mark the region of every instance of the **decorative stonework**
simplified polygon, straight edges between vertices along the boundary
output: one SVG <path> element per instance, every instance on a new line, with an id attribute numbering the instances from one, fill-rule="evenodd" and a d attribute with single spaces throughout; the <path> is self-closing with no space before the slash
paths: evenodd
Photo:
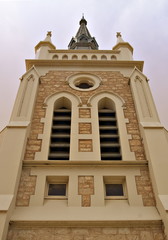
<path id="1" fill-rule="evenodd" d="M 142 196 L 144 206 L 154 206 L 156 205 L 153 191 L 149 175 L 148 169 L 145 167 L 141 167 L 140 172 L 141 172 L 141 176 L 137 176 L 135 177 L 136 179 L 137 191 L 139 195 L 143 195 Z"/>
<path id="2" fill-rule="evenodd" d="M 79 139 L 79 152 L 92 152 L 93 151 L 92 140 L 93 139 Z"/>
<path id="3" fill-rule="evenodd" d="M 118 227 L 40 227 L 28 227 L 16 228 L 10 225 L 10 229 L 8 235 L 7 240 L 35 240 L 39 239 L 48 240 L 48 239 L 53 240 L 166 240 L 162 228 L 158 226 L 159 227 L 135 227 L 137 228 L 129 227 L 122 228 Z"/>
<path id="4" fill-rule="evenodd" d="M 25 84 L 23 93 L 22 98 L 20 102 L 20 105 L 18 110 L 17 117 L 26 117 L 28 113 L 30 101 L 32 93 L 32 91 L 35 79 L 32 73 L 25 81 L 26 81 L 26 84 Z"/>
<path id="5" fill-rule="evenodd" d="M 79 134 L 91 134 L 92 132 L 91 123 L 85 123 L 81 122 L 83 123 L 79 123 Z"/>
<path id="6" fill-rule="evenodd" d="M 88 108 L 80 108 L 79 111 L 79 118 L 91 118 L 91 110 Z"/>
<path id="7" fill-rule="evenodd" d="M 148 98 L 146 94 L 145 89 L 143 84 L 143 80 L 138 76 L 136 76 L 135 80 L 135 84 L 137 92 L 139 98 L 139 102 L 140 104 L 143 117 L 150 117 L 148 118 L 152 117 L 152 116 L 149 105 Z"/>
<path id="8" fill-rule="evenodd" d="M 94 90 L 99 87 L 101 80 L 97 75 L 83 73 L 79 73 L 77 74 L 71 75 L 67 80 L 69 84 L 69 86 L 73 89 L 80 91 L 84 91 L 85 92 L 89 91 Z M 85 55 L 82 57 L 88 58 Z M 84 84 L 85 86 L 85 87 L 83 86 Z"/>
<path id="9" fill-rule="evenodd" d="M 41 84 L 39 85 L 39 89 L 36 102 L 31 128 L 26 150 L 25 160 L 34 160 L 35 153 L 40 152 L 41 150 L 41 141 L 38 136 L 43 133 L 44 124 L 42 121 L 46 113 L 46 109 L 43 105 L 46 98 L 53 94 L 59 93 L 62 91 L 70 92 L 80 98 L 82 103 L 83 104 L 87 105 L 90 98 L 94 95 L 100 93 L 108 91 L 113 92 L 124 100 L 125 104 L 124 109 L 124 114 L 126 119 L 128 119 L 128 123 L 126 123 L 127 132 L 130 136 L 130 147 L 131 151 L 135 153 L 136 160 L 145 160 L 144 148 L 141 139 L 137 118 L 132 95 L 130 87 L 128 83 L 130 78 L 123 77 L 122 73 L 116 72 L 107 72 L 103 71 L 93 72 L 94 75 L 99 77 L 102 81 L 100 86 L 94 90 L 85 92 L 80 91 L 73 89 L 67 84 L 66 79 L 74 74 L 78 74 L 78 72 L 49 71 L 45 76 L 41 77 Z M 91 118 L 91 108 L 79 108 L 79 118 Z M 139 140 L 137 146 L 135 140 Z"/>
<path id="10" fill-rule="evenodd" d="M 82 199 L 82 207 L 90 207 L 91 205 L 91 195 L 95 194 L 94 193 L 94 177 L 92 176 L 79 176 L 78 179 L 78 194 L 81 195 Z"/>
<path id="11" fill-rule="evenodd" d="M 32 196 L 35 192 L 36 180 L 37 177 L 36 176 L 32 176 L 30 175 L 31 169 L 29 168 L 23 168 L 22 172 L 19 186 L 17 196 L 16 202 L 16 206 L 28 206 L 29 204 L 31 194 Z"/>

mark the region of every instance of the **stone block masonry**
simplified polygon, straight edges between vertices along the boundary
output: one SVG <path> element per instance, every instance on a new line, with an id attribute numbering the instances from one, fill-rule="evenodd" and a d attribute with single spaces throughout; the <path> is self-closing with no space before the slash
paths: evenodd
<path id="1" fill-rule="evenodd" d="M 88 108 L 80 108 L 79 111 L 79 118 L 91 118 L 91 110 Z"/>
<path id="2" fill-rule="evenodd" d="M 79 134 L 91 134 L 92 132 L 92 130 L 91 123 L 79 123 Z"/>
<path id="3" fill-rule="evenodd" d="M 86 105 L 88 104 L 88 100 L 94 95 L 106 91 L 114 93 L 123 98 L 125 102 L 124 109 L 124 114 L 128 121 L 126 125 L 128 134 L 130 134 L 131 138 L 129 142 L 131 151 L 135 153 L 136 160 L 145 160 L 145 156 L 144 149 L 141 139 L 135 108 L 133 99 L 131 91 L 129 84 L 129 78 L 124 77 L 121 73 L 116 71 L 106 72 L 96 71 L 92 73 L 98 76 L 102 79 L 102 83 L 99 88 L 89 91 L 84 92 L 73 89 L 68 85 L 66 81 L 67 77 L 73 74 L 80 73 L 73 71 L 66 72 L 58 71 L 49 71 L 45 76 L 41 77 L 41 85 L 40 83 L 35 107 L 30 134 L 27 145 L 26 149 L 25 160 L 34 160 L 35 153 L 41 151 L 41 140 L 39 140 L 38 135 L 43 133 L 44 123 L 41 122 L 41 119 L 45 117 L 46 111 L 46 106 L 44 106 L 44 102 L 46 98 L 53 94 L 59 93 L 62 91 L 70 92 L 75 95 L 81 100 L 81 104 Z M 79 107 L 79 118 L 91 118 L 91 109 L 88 107 Z M 133 140 L 139 140 L 138 142 Z"/>
<path id="4" fill-rule="evenodd" d="M 142 175 L 134 177 L 136 178 L 136 180 L 137 190 L 138 194 L 142 196 L 142 198 L 144 206 L 154 206 L 156 205 L 153 191 L 150 179 L 149 174 L 147 167 L 141 167 L 140 171 Z"/>
<path id="5" fill-rule="evenodd" d="M 30 226 L 20 228 L 11 225 L 9 231 L 8 235 L 7 240 L 48 240 L 48 239 L 53 240 L 166 240 L 161 226 L 154 227 L 150 226 L 144 227 L 106 227 L 37 227 L 28 227 Z"/>
<path id="6" fill-rule="evenodd" d="M 81 202 L 82 207 L 90 207 L 91 205 L 91 195 L 95 194 L 94 193 L 94 177 L 92 176 L 79 176 L 78 179 L 78 194 L 82 196 L 82 204 Z"/>
<path id="7" fill-rule="evenodd" d="M 92 152 L 93 151 L 92 140 L 93 139 L 79 139 L 79 152 Z"/>
<path id="8" fill-rule="evenodd" d="M 21 176 L 21 178 L 18 190 L 16 202 L 16 206 L 28 206 L 29 204 L 31 194 L 32 196 L 35 192 L 36 180 L 37 177 L 36 176 L 32 176 L 30 175 L 31 169 L 29 168 L 23 168 Z"/>

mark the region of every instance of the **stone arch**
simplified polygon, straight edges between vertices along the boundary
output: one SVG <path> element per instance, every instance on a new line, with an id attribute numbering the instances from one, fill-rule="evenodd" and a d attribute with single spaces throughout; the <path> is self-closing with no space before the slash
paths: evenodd
<path id="1" fill-rule="evenodd" d="M 126 124 L 129 120 L 124 117 L 124 113 L 123 109 L 124 105 L 124 101 L 121 97 L 116 94 L 112 92 L 108 92 L 103 91 L 103 92 L 98 93 L 91 97 L 88 102 L 88 105 L 92 107 L 92 111 L 95 117 L 94 124 L 95 130 L 94 130 L 96 135 L 97 134 L 97 138 L 101 139 L 100 138 L 100 136 L 96 133 L 99 132 L 99 123 L 98 112 L 99 110 L 103 105 L 107 107 L 112 110 L 112 109 L 115 110 L 116 114 L 118 129 L 118 133 L 120 137 L 120 144 L 121 148 L 122 160 L 135 160 L 135 154 L 130 150 L 129 139 L 132 137 L 127 133 Z"/>
<path id="2" fill-rule="evenodd" d="M 83 55 L 82 58 L 82 60 L 88 60 L 88 57 L 85 55 Z"/>
<path id="3" fill-rule="evenodd" d="M 105 98 L 101 98 L 98 102 L 98 110 L 99 126 L 100 144 L 101 160 L 122 160 L 122 157 L 120 149 L 120 137 L 118 133 L 118 128 L 116 112 L 116 108 L 114 100 L 113 100 L 108 97 L 103 97 Z"/>
<path id="4" fill-rule="evenodd" d="M 69 160 L 70 144 L 71 124 L 71 113 L 72 103 L 69 98 L 65 97 L 61 97 L 56 100 L 54 104 L 53 111 L 52 123 L 50 140 L 49 149 L 49 153 L 48 160 Z"/>
<path id="5" fill-rule="evenodd" d="M 96 55 L 92 55 L 91 59 L 93 60 L 97 60 L 97 56 Z"/>
<path id="6" fill-rule="evenodd" d="M 107 56 L 106 55 L 102 55 L 101 58 L 101 60 L 107 60 Z"/>
<path id="7" fill-rule="evenodd" d="M 44 106 L 46 109 L 46 113 L 45 118 L 42 119 L 43 124 L 44 122 L 44 127 L 43 134 L 39 134 L 37 138 L 42 140 L 41 152 L 36 152 L 35 156 L 35 160 L 48 159 L 50 142 L 51 131 L 52 127 L 53 115 L 54 109 L 57 108 L 66 107 L 67 109 L 71 109 L 71 117 L 73 124 L 71 124 L 71 136 L 75 134 L 72 133 L 77 130 L 73 130 L 76 126 L 74 119 L 75 119 L 78 113 L 78 107 L 80 104 L 81 103 L 78 97 L 71 93 L 67 92 L 63 91 L 65 92 L 56 93 L 51 95 L 46 98 L 44 102 Z"/>
<path id="8" fill-rule="evenodd" d="M 64 60 L 68 60 L 68 56 L 66 54 L 62 56 L 63 61 Z"/>
<path id="9" fill-rule="evenodd" d="M 111 58 L 111 60 L 115 60 L 113 61 L 117 60 L 117 57 L 114 55 L 112 55 Z"/>
<path id="10" fill-rule="evenodd" d="M 77 55 L 73 55 L 72 58 L 72 60 L 77 60 L 78 58 L 78 56 Z"/>
<path id="11" fill-rule="evenodd" d="M 54 55 L 52 58 L 53 60 L 57 60 L 59 58 L 58 55 Z"/>
<path id="12" fill-rule="evenodd" d="M 124 99 L 117 94 L 111 91 L 102 91 L 98 93 L 97 93 L 90 97 L 87 104 L 90 105 L 91 105 L 92 99 L 96 98 L 98 96 L 103 96 L 108 97 L 108 96 L 112 99 L 113 99 L 114 102 L 120 102 L 121 106 L 123 107 L 125 103 Z"/>

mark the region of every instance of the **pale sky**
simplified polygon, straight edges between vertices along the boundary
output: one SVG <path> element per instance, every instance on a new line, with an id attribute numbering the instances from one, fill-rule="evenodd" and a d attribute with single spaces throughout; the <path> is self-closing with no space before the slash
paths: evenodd
<path id="1" fill-rule="evenodd" d="M 116 32 L 121 32 L 124 40 L 129 42 L 134 47 L 134 60 L 144 60 L 144 74 L 149 78 L 149 82 L 156 106 L 162 123 L 168 130 L 168 76 L 167 72 L 168 68 L 168 0 L 17 0 L 0 0 L 0 27 L 1 31 L 0 38 L 0 115 L 0 130 L 8 124 L 20 81 L 19 79 L 25 72 L 25 59 L 30 59 L 34 58 L 34 48 L 37 43 L 45 38 L 47 31 L 52 31 L 52 41 L 57 49 L 66 49 L 70 40 L 76 33 L 79 27 L 79 21 L 84 13 L 91 35 L 95 37 L 99 45 L 99 49 L 104 49 L 111 50 L 116 43 Z"/>

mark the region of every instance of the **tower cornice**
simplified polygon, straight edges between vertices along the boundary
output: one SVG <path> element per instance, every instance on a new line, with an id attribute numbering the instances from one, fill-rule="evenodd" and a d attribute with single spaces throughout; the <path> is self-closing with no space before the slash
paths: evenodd
<path id="1" fill-rule="evenodd" d="M 118 67 L 129 68 L 133 68 L 137 67 L 141 72 L 143 70 L 143 66 L 144 62 L 142 61 L 117 61 L 105 60 L 107 61 L 101 60 L 41 60 L 33 59 L 29 59 L 27 60 L 26 61 L 26 70 L 29 70 L 33 65 L 36 66 L 55 66 L 64 67 L 62 66 L 70 67 L 74 66 L 76 67 L 80 66 L 79 67 L 83 66 L 84 67 Z"/>
<path id="2" fill-rule="evenodd" d="M 117 50 L 122 47 L 128 48 L 131 52 L 133 55 L 133 47 L 127 42 L 120 42 L 116 44 L 113 48 L 113 50 Z"/>
<path id="3" fill-rule="evenodd" d="M 56 47 L 54 46 L 55 45 L 48 41 L 40 41 L 35 47 L 35 51 L 36 53 L 38 49 L 42 46 L 47 46 L 51 48 L 52 49 L 56 49 Z"/>
<path id="4" fill-rule="evenodd" d="M 50 54 L 51 53 L 66 53 L 64 54 L 73 53 L 75 54 L 80 53 L 86 53 L 90 54 L 91 53 L 96 53 L 94 54 L 99 53 L 105 53 L 116 54 L 120 53 L 120 50 L 89 50 L 88 52 L 88 49 L 77 49 L 79 50 L 70 49 L 66 50 L 68 49 L 51 49 L 53 50 L 48 50 Z"/>

